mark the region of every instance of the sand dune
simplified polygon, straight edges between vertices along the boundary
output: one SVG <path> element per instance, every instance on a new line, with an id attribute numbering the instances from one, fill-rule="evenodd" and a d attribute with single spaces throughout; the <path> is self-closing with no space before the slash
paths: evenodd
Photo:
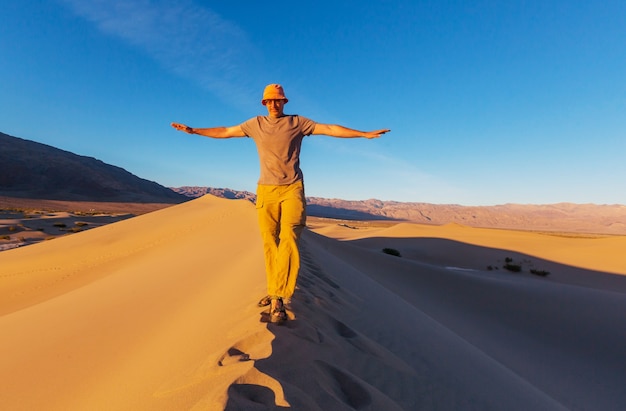
<path id="1" fill-rule="evenodd" d="M 623 262 L 613 254 L 624 247 L 623 237 L 594 239 L 557 237 L 499 230 L 401 225 L 383 229 L 357 230 L 336 226 L 314 227 L 303 236 L 303 266 L 290 320 L 283 327 L 262 324 L 256 302 L 264 293 L 263 264 L 254 208 L 251 203 L 207 197 L 62 238 L 0 253 L 0 396 L 4 410 L 246 410 L 267 409 L 324 410 L 623 410 L 626 406 L 626 358 L 625 347 L 626 277 Z M 485 266 L 499 264 L 507 255 L 550 271 L 548 278 L 501 270 L 486 271 Z M 382 247 L 393 247 L 403 252 L 400 258 L 380 253 Z"/>

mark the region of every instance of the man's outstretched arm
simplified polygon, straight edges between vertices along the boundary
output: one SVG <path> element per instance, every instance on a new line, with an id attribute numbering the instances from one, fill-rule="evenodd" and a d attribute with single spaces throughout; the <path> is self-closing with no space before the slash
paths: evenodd
<path id="1" fill-rule="evenodd" d="M 199 128 L 193 128 L 183 124 L 177 123 L 171 123 L 171 126 L 177 130 L 185 132 L 189 134 L 196 134 L 208 137 L 215 138 L 224 138 L 241 137 L 245 137 L 244 133 L 239 125 L 230 127 Z"/>
<path id="2" fill-rule="evenodd" d="M 314 130 L 312 134 L 317 135 L 325 135 L 334 137 L 345 138 L 353 138 L 362 137 L 370 139 L 377 138 L 386 133 L 390 131 L 389 129 L 384 129 L 372 131 L 361 131 L 348 128 L 340 125 L 322 124 L 317 123 L 315 126 Z"/>

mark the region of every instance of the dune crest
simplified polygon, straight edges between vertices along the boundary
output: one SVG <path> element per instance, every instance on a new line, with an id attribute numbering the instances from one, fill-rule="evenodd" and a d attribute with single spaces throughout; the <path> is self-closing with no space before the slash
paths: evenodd
<path id="1" fill-rule="evenodd" d="M 544 257 L 554 272 L 547 278 L 493 271 L 477 266 L 490 258 L 501 258 L 500 252 L 527 254 L 529 244 L 544 240 L 544 247 L 559 251 L 551 237 L 496 230 L 490 232 L 464 227 L 425 227 L 403 224 L 386 228 L 358 229 L 328 225 L 303 234 L 301 275 L 288 322 L 283 326 L 261 323 L 256 301 L 265 293 L 264 264 L 253 205 L 247 201 L 232 201 L 206 197 L 84 232 L 0 254 L 0 397 L 6 409 L 85 410 L 207 410 L 270 409 L 343 410 L 366 409 L 384 410 L 445 409 L 508 410 L 623 409 L 626 403 L 623 391 L 626 333 L 620 325 L 626 306 L 626 277 L 567 265 Z M 404 254 L 401 258 L 381 253 L 382 246 L 396 247 Z M 608 260 L 602 245 L 593 250 L 598 260 Z M 469 237 L 462 241 L 454 236 L 462 232 Z"/>

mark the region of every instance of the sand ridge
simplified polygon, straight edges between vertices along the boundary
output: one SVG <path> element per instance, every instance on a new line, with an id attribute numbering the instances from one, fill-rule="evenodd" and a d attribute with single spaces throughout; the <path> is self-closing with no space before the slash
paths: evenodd
<path id="1" fill-rule="evenodd" d="M 364 230 L 327 226 L 304 231 L 302 247 L 302 269 L 289 320 L 283 327 L 263 324 L 256 302 L 264 293 L 263 257 L 252 203 L 206 197 L 56 240 L 0 253 L 0 397 L 7 409 L 86 410 L 205 410 L 270 409 L 343 410 L 366 409 L 405 410 L 457 409 L 496 410 L 622 410 L 626 404 L 623 390 L 626 334 L 622 325 L 626 304 L 625 276 L 603 273 L 601 263 L 608 260 L 611 248 L 596 247 L 588 262 L 593 269 L 570 266 L 549 255 L 552 238 L 540 235 L 527 241 L 519 232 L 488 233 L 462 227 L 432 227 L 420 237 L 421 227 L 402 225 Z M 544 242 L 542 259 L 536 263 L 551 264 L 551 275 L 543 279 L 529 274 L 484 270 L 484 261 L 503 259 L 502 250 L 534 258 L 539 240 Z M 383 246 L 395 246 L 407 256 L 395 257 L 379 251 Z M 570 282 L 570 274 L 587 280 Z M 475 240 L 457 238 L 464 232 Z M 612 282 L 599 281 L 605 276 L 617 279 Z"/>

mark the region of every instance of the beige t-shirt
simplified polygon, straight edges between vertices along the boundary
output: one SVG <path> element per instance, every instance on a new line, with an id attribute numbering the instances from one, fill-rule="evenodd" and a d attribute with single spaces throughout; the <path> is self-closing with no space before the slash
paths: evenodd
<path id="1" fill-rule="evenodd" d="M 303 137 L 311 134 L 314 130 L 316 123 L 310 119 L 296 115 L 285 115 L 278 118 L 274 118 L 267 116 L 257 116 L 246 121 L 240 125 L 243 132 L 255 141 L 260 161 L 260 177 L 258 183 L 265 185 L 287 185 L 303 179 L 303 175 L 299 165 L 299 158 Z"/>

